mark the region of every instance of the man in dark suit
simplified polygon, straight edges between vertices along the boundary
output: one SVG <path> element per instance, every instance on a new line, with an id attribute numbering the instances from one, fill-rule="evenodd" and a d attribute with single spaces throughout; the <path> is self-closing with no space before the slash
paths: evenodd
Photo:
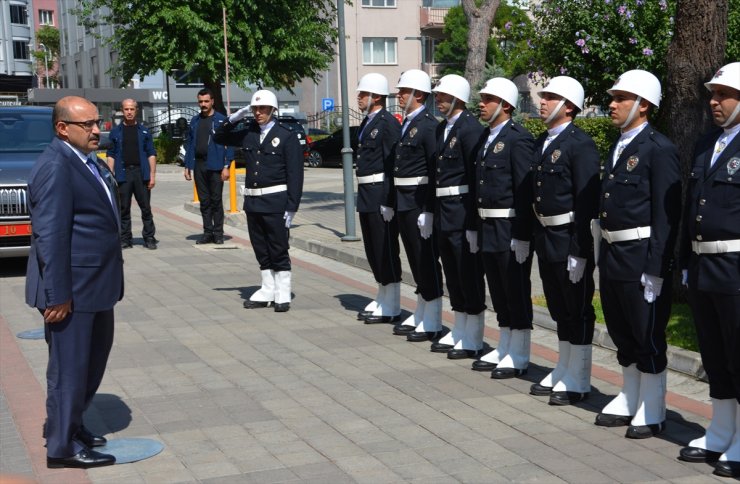
<path id="1" fill-rule="evenodd" d="M 601 238 L 598 258 L 602 306 L 608 331 L 617 348 L 617 359 L 623 370 L 623 390 L 597 415 L 595 423 L 602 426 L 629 426 L 625 437 L 639 439 L 651 437 L 664 429 L 667 360 L 665 331 L 670 314 L 673 254 L 679 223 L 681 204 L 680 167 L 676 147 L 648 123 L 648 112 L 658 106 L 661 98 L 661 84 L 653 74 L 642 70 L 632 70 L 621 75 L 609 91 L 613 99 L 609 106 L 612 123 L 621 129 L 621 135 L 605 160 L 599 203 L 599 217 L 600 231 L 593 233 Z"/>
<path id="2" fill-rule="evenodd" d="M 213 132 L 227 120 L 225 115 L 214 110 L 213 93 L 205 87 L 198 92 L 197 99 L 201 112 L 192 118 L 189 128 L 185 161 L 185 179 L 189 181 L 194 177 L 203 223 L 203 233 L 195 244 L 203 244 L 214 243 L 219 245 L 224 243 L 224 213 L 222 196 L 224 182 L 229 179 L 229 168 L 233 155 L 233 148 L 217 143 L 213 140 Z"/>
<path id="3" fill-rule="evenodd" d="M 530 278 L 532 258 L 528 250 L 521 260 L 516 258 L 515 246 L 519 243 L 529 243 L 532 237 L 532 191 L 530 170 L 533 139 L 527 130 L 511 120 L 519 95 L 516 85 L 508 79 L 499 77 L 488 80 L 480 93 L 480 119 L 489 125 L 482 134 L 476 162 L 475 202 L 478 218 L 482 259 L 490 294 L 500 331 L 499 346 L 473 363 L 472 369 L 478 371 L 492 371 L 495 378 L 510 378 L 525 372 L 529 361 L 531 332 L 533 319 Z M 512 338 L 516 344 L 510 348 Z"/>
<path id="4" fill-rule="evenodd" d="M 48 467 L 93 467 L 114 464 L 114 456 L 92 451 L 91 447 L 104 445 L 106 440 L 89 432 L 83 425 L 83 415 L 100 385 L 112 345 L 114 329 L 114 305 L 123 297 L 123 267 L 118 224 L 118 195 L 115 183 L 109 172 L 93 155 L 99 144 L 99 116 L 95 105 L 82 98 L 70 96 L 57 101 L 52 116 L 56 137 L 38 159 L 29 177 L 28 192 L 33 232 L 26 279 L 26 303 L 40 311 L 44 318 L 45 335 L 49 350 L 47 373 L 47 420 L 45 427 Z"/>
<path id="5" fill-rule="evenodd" d="M 290 126 L 282 124 L 276 118 L 278 103 L 275 94 L 267 90 L 258 90 L 253 94 L 250 106 L 240 109 L 216 129 L 214 139 L 215 143 L 243 147 L 246 160 L 246 174 L 244 190 L 244 209 L 246 213 L 250 240 L 261 271 L 261 287 L 243 304 L 246 309 L 264 308 L 274 303 L 274 312 L 286 312 L 290 309 L 291 293 L 291 262 L 289 254 L 289 230 L 300 203 L 303 187 L 303 158 L 302 149 L 297 135 Z M 239 122 L 251 112 L 254 117 L 243 129 L 235 130 Z"/>
<path id="6" fill-rule="evenodd" d="M 437 127 L 437 155 L 434 185 L 436 193 L 434 227 L 451 305 L 455 320 L 453 330 L 431 345 L 431 351 L 445 353 L 449 359 L 475 358 L 481 355 L 483 340 L 485 301 L 485 289 L 484 274 L 478 249 L 478 215 L 475 211 L 474 194 L 471 186 L 475 181 L 475 160 L 483 128 L 476 118 L 466 107 L 470 94 L 469 82 L 459 75 L 448 75 L 441 78 L 434 90 L 437 107 L 446 118 Z"/>
<path id="7" fill-rule="evenodd" d="M 740 135 L 740 61 L 723 66 L 705 86 L 712 92 L 710 106 L 715 124 L 720 128 L 703 137 L 697 144 L 686 196 L 679 266 L 683 271 L 684 284 L 688 285 L 689 301 L 694 317 L 703 364 L 708 376 L 711 401 L 713 410 L 711 422 L 704 436 L 693 440 L 681 450 L 679 458 L 691 462 L 716 462 L 714 474 L 729 477 L 740 477 Z"/>
<path id="8" fill-rule="evenodd" d="M 366 255 L 378 287 L 378 294 L 375 300 L 366 306 L 357 316 L 367 324 L 398 322 L 400 318 L 400 289 L 401 273 L 398 220 L 394 218 L 395 212 L 388 199 L 392 190 L 393 162 L 393 148 L 400 137 L 400 124 L 385 108 L 386 97 L 389 93 L 387 79 L 379 73 L 370 73 L 361 78 L 356 90 L 358 107 L 365 115 L 359 130 L 356 162 L 357 192 L 357 207 Z"/>
<path id="9" fill-rule="evenodd" d="M 436 238 L 432 236 L 434 193 L 432 182 L 435 162 L 436 137 L 435 132 L 438 121 L 429 113 L 424 104 L 431 93 L 431 81 L 427 73 L 417 69 L 411 69 L 403 73 L 397 85 L 399 105 L 404 109 L 405 118 L 402 125 L 401 138 L 395 146 L 395 151 L 392 184 L 392 188 L 384 205 L 395 208 L 400 234 L 417 288 L 417 305 L 414 313 L 402 323 L 395 326 L 394 334 L 406 336 L 408 341 L 419 342 L 437 338 L 443 328 L 441 320 L 442 304 L 442 277 Z"/>
<path id="10" fill-rule="evenodd" d="M 530 394 L 548 396 L 551 405 L 568 405 L 583 400 L 589 395 L 592 357 L 592 342 L 595 320 L 595 314 L 592 303 L 595 286 L 593 276 L 594 266 L 593 245 L 590 228 L 591 221 L 596 218 L 598 203 L 599 154 L 592 139 L 572 122 L 583 107 L 584 91 L 579 81 L 567 76 L 560 76 L 552 78 L 541 92 L 540 115 L 548 129 L 535 141 L 533 172 L 533 207 L 536 218 L 534 237 L 540 275 L 550 315 L 557 325 L 559 355 L 555 369 L 539 382 L 531 385 Z"/>

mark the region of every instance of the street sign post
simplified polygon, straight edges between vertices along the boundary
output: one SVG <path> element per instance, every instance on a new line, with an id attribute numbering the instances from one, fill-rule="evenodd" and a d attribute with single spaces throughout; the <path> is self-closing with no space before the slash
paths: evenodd
<path id="1" fill-rule="evenodd" d="M 322 110 L 325 111 L 333 111 L 334 109 L 334 99 L 332 98 L 322 98 Z"/>

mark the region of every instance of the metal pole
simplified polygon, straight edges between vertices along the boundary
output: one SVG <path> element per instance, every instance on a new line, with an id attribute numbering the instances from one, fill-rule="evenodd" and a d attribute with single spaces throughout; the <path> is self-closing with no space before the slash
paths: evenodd
<path id="1" fill-rule="evenodd" d="M 225 62 L 225 72 L 226 94 L 226 105 L 227 115 L 231 114 L 230 105 L 229 69 L 228 45 L 227 38 L 227 23 L 226 8 L 222 7 L 223 25 L 224 48 Z M 236 172 L 235 161 L 232 159 L 229 168 L 229 191 L 230 195 L 229 199 L 230 203 L 229 209 L 229 213 L 238 213 L 237 203 Z"/>
<path id="2" fill-rule="evenodd" d="M 40 43 L 39 46 L 43 51 L 44 52 L 45 70 L 45 80 L 46 78 L 45 85 L 48 90 L 49 88 L 49 71 L 48 66 L 47 47 L 42 43 Z"/>
<path id="3" fill-rule="evenodd" d="M 169 72 L 164 72 L 166 77 L 166 85 L 167 103 L 168 121 L 167 132 L 170 137 L 172 136 L 171 130 L 172 126 L 171 119 L 171 110 L 170 95 L 170 91 Z"/>
<path id="4" fill-rule="evenodd" d="M 350 142 L 349 119 L 349 107 L 346 65 L 346 48 L 344 14 L 344 0 L 337 0 L 338 33 L 339 37 L 339 61 L 342 114 L 343 147 L 341 151 L 342 155 L 343 171 L 346 234 L 342 237 L 341 241 L 356 241 L 361 240 L 356 236 L 355 227 L 355 208 L 353 174 L 353 152 Z"/>

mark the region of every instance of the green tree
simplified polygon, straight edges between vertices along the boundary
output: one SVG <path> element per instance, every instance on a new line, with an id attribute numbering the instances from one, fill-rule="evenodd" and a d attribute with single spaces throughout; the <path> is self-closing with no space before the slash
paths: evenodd
<path id="1" fill-rule="evenodd" d="M 60 33 L 55 27 L 44 25 L 39 28 L 36 32 L 36 50 L 32 53 L 38 69 L 43 69 L 44 75 L 47 76 L 47 66 L 49 67 L 48 72 L 49 79 L 56 81 L 56 70 L 54 66 L 59 56 L 60 48 Z M 42 44 L 47 49 L 46 53 L 42 47 L 41 49 Z M 40 70 L 37 72 L 43 72 Z"/>
<path id="2" fill-rule="evenodd" d="M 526 44 L 526 33 L 530 31 L 531 22 L 523 10 L 507 3 L 501 3 L 496 11 L 492 26 L 493 34 L 488 37 L 485 61 L 486 65 L 496 64 L 504 69 L 503 75 L 509 78 L 528 72 L 528 53 L 524 56 Z M 452 73 L 465 75 L 466 60 L 468 56 L 468 35 L 469 31 L 468 22 L 461 5 L 450 9 L 445 17 L 444 33 L 446 38 L 439 43 L 435 52 L 435 60 L 446 65 L 442 71 L 443 75 Z"/>
<path id="3" fill-rule="evenodd" d="M 182 69 L 199 78 L 214 91 L 217 109 L 223 110 L 220 85 L 225 79 L 226 68 L 224 52 L 222 7 L 226 9 L 229 62 L 229 80 L 240 84 L 251 83 L 278 88 L 290 88 L 301 78 L 317 79 L 333 60 L 337 33 L 334 23 L 336 14 L 333 2 L 318 0 L 239 0 L 172 2 L 165 0 L 81 0 L 78 13 L 86 26 L 110 25 L 114 26 L 112 38 L 104 39 L 118 55 L 118 61 L 111 73 L 122 78 L 125 84 L 136 74 L 149 75 L 159 70 Z"/>
<path id="4" fill-rule="evenodd" d="M 725 53 L 725 63 L 729 63 L 740 59 L 740 0 L 729 0 L 728 5 L 727 45 Z"/>

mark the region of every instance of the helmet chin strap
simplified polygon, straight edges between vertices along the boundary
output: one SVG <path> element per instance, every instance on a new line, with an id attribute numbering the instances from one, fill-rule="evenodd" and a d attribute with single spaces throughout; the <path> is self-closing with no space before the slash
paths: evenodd
<path id="1" fill-rule="evenodd" d="M 720 127 L 724 128 L 732 124 L 737 117 L 740 112 L 740 103 L 738 103 L 735 108 L 731 115 L 729 116 L 725 122 L 720 125 Z"/>
<path id="2" fill-rule="evenodd" d="M 503 99 L 499 104 L 496 110 L 486 121 L 486 123 L 490 125 L 498 116 L 502 110 L 503 104 Z"/>
<path id="3" fill-rule="evenodd" d="M 641 96 L 637 96 L 637 97 L 631 109 L 627 118 L 624 123 L 620 125 L 620 129 L 623 129 L 629 125 L 632 121 L 637 112 L 638 109 L 643 98 Z"/>
<path id="4" fill-rule="evenodd" d="M 457 98 L 453 96 L 450 105 L 449 109 L 444 113 L 445 117 L 445 118 L 449 118 L 454 110 Z"/>
<path id="5" fill-rule="evenodd" d="M 552 121 L 562 108 L 567 100 L 563 97 L 556 106 L 556 107 L 551 113 L 544 121 L 544 122 L 547 126 Z"/>
<path id="6" fill-rule="evenodd" d="M 406 107 L 404 109 L 404 116 L 408 115 L 411 111 L 411 104 L 412 106 L 411 100 L 414 99 L 415 94 L 416 90 L 412 89 L 409 95 L 409 97 L 406 103 Z"/>

